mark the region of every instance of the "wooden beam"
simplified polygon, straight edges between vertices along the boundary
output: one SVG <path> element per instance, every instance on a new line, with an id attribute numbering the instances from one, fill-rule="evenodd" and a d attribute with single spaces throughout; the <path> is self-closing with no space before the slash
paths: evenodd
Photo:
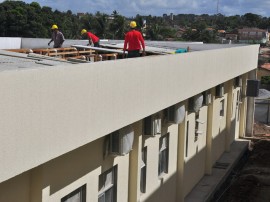
<path id="1" fill-rule="evenodd" d="M 74 47 L 84 49 L 89 49 L 101 52 L 109 52 L 123 54 L 123 51 L 121 50 L 111 49 L 96 47 L 87 46 L 79 45 L 72 45 L 72 47 Z M 127 51 L 125 51 L 125 54 L 127 54 Z"/>

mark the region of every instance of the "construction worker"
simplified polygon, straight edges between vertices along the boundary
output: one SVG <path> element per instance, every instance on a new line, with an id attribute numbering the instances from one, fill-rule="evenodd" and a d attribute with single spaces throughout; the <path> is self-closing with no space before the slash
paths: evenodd
<path id="1" fill-rule="evenodd" d="M 127 49 L 128 53 L 127 58 L 138 57 L 140 56 L 140 52 L 141 48 L 143 49 L 142 52 L 142 56 L 145 56 L 145 45 L 143 37 L 141 33 L 135 29 L 137 26 L 136 22 L 131 20 L 130 25 L 131 30 L 125 34 L 124 46 L 123 51 L 123 57 L 125 56 L 125 52 Z"/>
<path id="2" fill-rule="evenodd" d="M 82 29 L 81 31 L 81 35 L 84 37 L 87 37 L 88 41 L 89 39 L 89 44 L 86 44 L 91 46 L 93 43 L 94 47 L 98 47 L 100 46 L 99 42 L 100 44 L 100 39 L 95 35 L 89 31 L 88 30 L 88 33 L 86 29 Z"/>
<path id="3" fill-rule="evenodd" d="M 51 28 L 52 32 L 52 37 L 48 44 L 49 47 L 51 45 L 49 44 L 53 41 L 54 42 L 54 46 L 52 47 L 57 48 L 61 48 L 65 40 L 64 35 L 58 30 L 58 26 L 54 24 L 54 26 L 53 24 Z"/>

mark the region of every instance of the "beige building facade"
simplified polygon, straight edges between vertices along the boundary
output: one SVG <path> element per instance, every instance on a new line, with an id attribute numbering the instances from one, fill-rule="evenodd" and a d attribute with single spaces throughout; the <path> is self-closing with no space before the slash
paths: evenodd
<path id="1" fill-rule="evenodd" d="M 259 46 L 254 44 L 245 46 L 224 46 L 223 48 L 178 54 L 130 59 L 66 66 L 58 66 L 54 68 L 25 68 L 21 70 L 0 71 L 0 112 L 1 116 L 0 127 L 0 162 L 0 202 L 66 202 L 75 201 L 86 202 L 105 201 L 130 202 L 185 201 L 185 198 L 204 175 L 211 175 L 213 166 L 224 152 L 230 152 L 230 146 L 236 139 L 247 135 L 248 114 L 247 109 L 252 99 L 246 96 L 246 81 L 256 72 Z"/>

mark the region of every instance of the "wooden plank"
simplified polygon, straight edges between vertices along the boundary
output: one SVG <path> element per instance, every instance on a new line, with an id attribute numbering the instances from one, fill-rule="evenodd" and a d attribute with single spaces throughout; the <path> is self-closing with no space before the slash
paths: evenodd
<path id="1" fill-rule="evenodd" d="M 87 46 L 79 45 L 72 45 L 72 47 L 80 48 L 83 49 L 87 49 L 94 50 L 102 52 L 109 52 L 123 54 L 123 51 L 121 50 L 111 49 L 96 47 Z M 127 51 L 125 51 L 125 54 L 127 54 Z"/>
<path id="2" fill-rule="evenodd" d="M 72 55 L 76 54 L 77 56 L 78 52 L 79 51 L 73 51 L 71 52 L 58 52 L 50 53 L 49 56 L 55 56 L 60 55 L 58 56 L 63 55 Z"/>

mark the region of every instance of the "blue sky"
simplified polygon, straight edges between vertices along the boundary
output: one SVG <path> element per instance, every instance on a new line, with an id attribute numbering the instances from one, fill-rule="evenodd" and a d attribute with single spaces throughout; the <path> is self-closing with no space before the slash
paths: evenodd
<path id="1" fill-rule="evenodd" d="M 164 14 L 164 13 L 168 14 L 172 13 L 177 14 L 207 14 L 212 15 L 217 13 L 217 4 L 218 0 L 99 0 L 95 1 L 87 0 L 35 0 L 42 6 L 46 6 L 63 11 L 71 10 L 73 13 L 82 12 L 95 13 L 99 11 L 103 13 L 110 14 L 115 10 L 121 14 L 127 17 L 135 16 L 136 14 L 145 15 L 160 16 Z M 270 16 L 270 0 L 219 0 L 219 4 L 218 9 L 220 13 L 227 16 L 234 15 L 242 15 L 246 13 L 252 13 L 267 17 Z M 31 3 L 31 0 L 23 0 L 27 3 Z M 4 0 L 0 0 L 1 3 Z"/>

